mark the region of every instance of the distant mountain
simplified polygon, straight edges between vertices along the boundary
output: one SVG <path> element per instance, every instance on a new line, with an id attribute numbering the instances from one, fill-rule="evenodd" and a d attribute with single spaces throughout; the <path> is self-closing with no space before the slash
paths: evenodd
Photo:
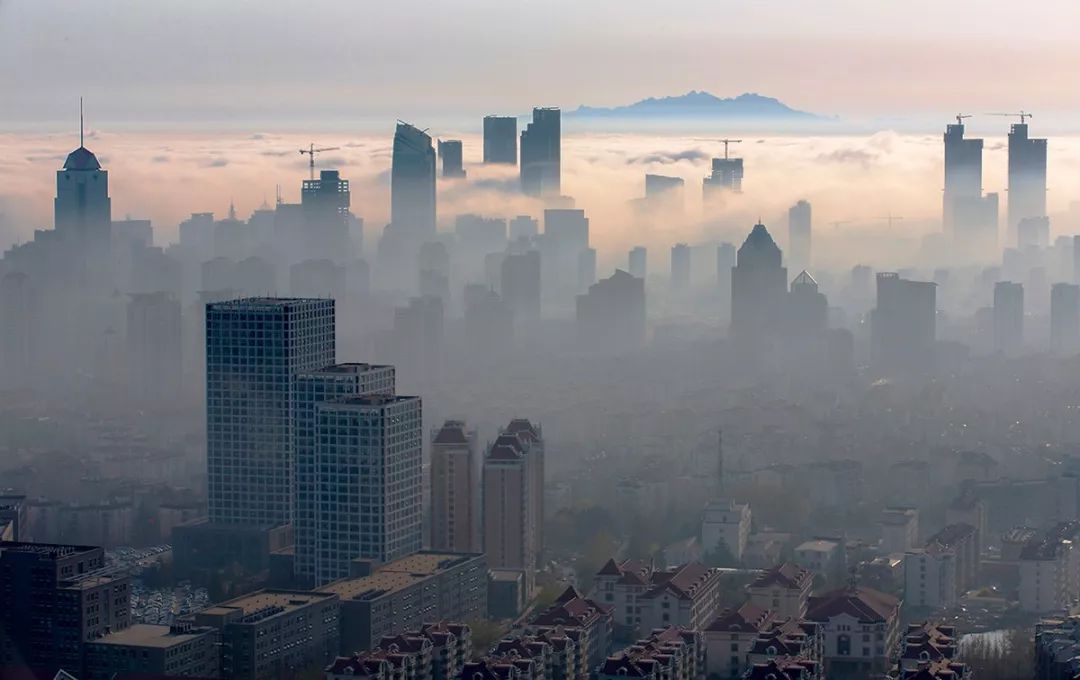
<path id="1" fill-rule="evenodd" d="M 648 98 L 629 105 L 608 108 L 583 106 L 567 113 L 572 116 L 599 118 L 696 118 L 760 119 L 781 120 L 825 120 L 822 116 L 790 108 L 779 100 L 754 93 L 745 93 L 733 98 L 721 98 L 704 91 L 692 91 L 682 95 L 659 98 Z"/>

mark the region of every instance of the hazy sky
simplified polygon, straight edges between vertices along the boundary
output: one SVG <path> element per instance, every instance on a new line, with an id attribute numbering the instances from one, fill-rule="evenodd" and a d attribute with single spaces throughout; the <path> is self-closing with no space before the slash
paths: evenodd
<path id="1" fill-rule="evenodd" d="M 701 88 L 727 97 L 748 90 L 775 96 L 798 108 L 850 117 L 967 110 L 1026 109 L 1048 113 L 1079 111 L 1080 1 L 951 0 L 665 0 L 429 0 L 425 3 L 378 0 L 0 0 L 0 125 L 70 121 L 74 98 L 83 93 L 97 120 L 166 124 L 175 121 L 288 120 L 522 112 L 534 105 L 614 104 Z"/>

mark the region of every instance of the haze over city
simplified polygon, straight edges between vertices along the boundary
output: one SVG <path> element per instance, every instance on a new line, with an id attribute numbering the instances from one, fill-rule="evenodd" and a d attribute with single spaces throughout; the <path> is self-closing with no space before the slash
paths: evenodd
<path id="1" fill-rule="evenodd" d="M 672 2 L 446 0 L 429 6 L 381 2 L 0 1 L 0 164 L 0 679 L 129 680 L 163 677 L 260 680 L 1074 680 L 1080 676 L 1080 59 L 1077 3 L 931 2 Z"/>

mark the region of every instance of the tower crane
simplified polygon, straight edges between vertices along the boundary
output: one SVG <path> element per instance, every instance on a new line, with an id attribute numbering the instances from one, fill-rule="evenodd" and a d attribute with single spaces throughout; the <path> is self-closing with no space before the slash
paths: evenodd
<path id="1" fill-rule="evenodd" d="M 958 113 L 955 117 L 958 125 L 963 125 L 963 120 L 974 116 L 971 114 L 966 114 Z"/>
<path id="2" fill-rule="evenodd" d="M 1017 113 L 991 113 L 986 115 L 1000 116 L 1013 117 L 1019 117 L 1021 124 L 1025 124 L 1027 118 L 1033 117 L 1033 114 L 1027 112 L 1023 110 Z"/>
<path id="3" fill-rule="evenodd" d="M 891 232 L 894 222 L 905 220 L 903 216 L 895 216 L 890 213 L 887 216 L 879 217 L 875 219 L 887 221 L 889 229 Z"/>
<path id="4" fill-rule="evenodd" d="M 336 150 L 340 149 L 340 147 L 331 147 L 315 148 L 312 142 L 307 149 L 300 149 L 299 153 L 303 155 L 308 154 L 309 158 L 310 179 L 314 181 L 314 171 L 316 154 L 327 151 Z"/>
<path id="5" fill-rule="evenodd" d="M 724 144 L 724 158 L 725 160 L 729 159 L 729 144 L 741 143 L 744 140 L 738 139 L 725 139 L 717 140 Z"/>

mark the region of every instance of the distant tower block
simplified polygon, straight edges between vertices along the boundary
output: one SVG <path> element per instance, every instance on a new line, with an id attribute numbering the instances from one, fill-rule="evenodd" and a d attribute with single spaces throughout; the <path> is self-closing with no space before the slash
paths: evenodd
<path id="1" fill-rule="evenodd" d="M 463 153 L 461 140 L 438 140 L 438 154 L 442 162 L 442 178 L 463 178 L 467 175 L 463 167 Z"/>
<path id="2" fill-rule="evenodd" d="M 810 202 L 801 200 L 789 209 L 788 217 L 789 237 L 789 253 L 788 270 L 800 272 L 811 268 L 812 240 L 812 211 Z"/>
<path id="3" fill-rule="evenodd" d="M 501 116 L 489 115 L 484 118 L 483 129 L 483 163 L 488 164 L 517 164 L 517 119 L 512 116 Z"/>

